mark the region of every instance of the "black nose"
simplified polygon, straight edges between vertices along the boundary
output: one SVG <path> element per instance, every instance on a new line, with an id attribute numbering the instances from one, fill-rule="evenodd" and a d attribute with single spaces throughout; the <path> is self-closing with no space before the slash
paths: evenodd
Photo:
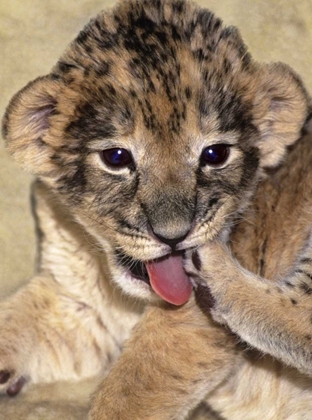
<path id="1" fill-rule="evenodd" d="M 174 251 L 178 243 L 182 242 L 186 237 L 188 233 L 188 232 L 182 236 L 177 237 L 173 238 L 168 238 L 155 233 L 154 231 L 155 236 L 162 242 L 168 245 L 169 245 Z"/>

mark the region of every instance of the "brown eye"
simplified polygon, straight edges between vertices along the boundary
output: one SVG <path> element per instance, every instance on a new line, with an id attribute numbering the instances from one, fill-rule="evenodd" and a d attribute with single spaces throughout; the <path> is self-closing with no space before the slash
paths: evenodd
<path id="1" fill-rule="evenodd" d="M 106 150 L 105 150 L 100 153 L 101 157 L 104 162 L 104 163 L 113 168 L 118 169 L 124 168 L 133 165 L 133 159 L 131 153 L 125 149 L 121 148 L 114 148 Z"/>
<path id="2" fill-rule="evenodd" d="M 203 165 L 207 164 L 213 166 L 217 166 L 221 165 L 226 162 L 227 158 L 228 158 L 229 154 L 230 147 L 228 145 L 224 144 L 216 144 L 208 147 L 203 150 L 201 157 L 201 162 Z"/>

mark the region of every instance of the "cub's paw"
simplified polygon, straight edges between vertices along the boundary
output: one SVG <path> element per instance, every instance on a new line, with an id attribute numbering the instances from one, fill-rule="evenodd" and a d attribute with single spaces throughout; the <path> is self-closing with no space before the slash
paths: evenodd
<path id="1" fill-rule="evenodd" d="M 231 254 L 226 245 L 218 241 L 214 241 L 206 244 L 196 250 L 190 251 L 187 254 L 184 261 L 184 266 L 185 270 L 190 277 L 193 283 L 195 292 L 196 300 L 198 304 L 205 313 L 209 311 L 217 323 L 225 323 L 222 315 L 223 297 L 225 296 L 228 283 L 228 274 L 232 260 Z"/>
<path id="2" fill-rule="evenodd" d="M 36 335 L 33 326 L 26 322 L 20 313 L 11 310 L 7 312 L 0 307 L 0 393 L 13 397 L 19 393 L 31 379 L 31 370 L 35 370 L 34 358 L 36 349 Z"/>
<path id="3" fill-rule="evenodd" d="M 13 397 L 17 395 L 22 389 L 28 380 L 23 376 L 18 375 L 14 370 L 9 371 L 4 369 L 0 371 L 0 388 L 1 392 L 6 392 L 6 393 L 9 397 Z"/>
<path id="4" fill-rule="evenodd" d="M 232 258 L 230 252 L 224 243 L 217 241 L 212 241 L 194 250 L 188 251 L 184 259 L 184 268 L 189 275 L 196 280 L 202 279 L 198 283 L 206 283 L 209 281 L 212 283 L 217 274 L 221 274 L 225 271 L 228 264 Z"/>

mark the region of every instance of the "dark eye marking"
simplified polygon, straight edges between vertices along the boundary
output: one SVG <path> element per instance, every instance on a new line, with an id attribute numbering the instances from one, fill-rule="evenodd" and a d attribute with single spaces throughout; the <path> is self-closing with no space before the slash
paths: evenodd
<path id="1" fill-rule="evenodd" d="M 201 165 L 219 166 L 225 163 L 229 156 L 230 150 L 230 146 L 226 144 L 216 144 L 205 148 L 202 152 L 201 157 Z"/>
<path id="2" fill-rule="evenodd" d="M 132 156 L 130 152 L 125 149 L 121 148 L 111 148 L 113 149 L 109 149 L 101 151 L 100 154 L 102 161 L 109 167 L 115 169 L 121 169 L 127 167 L 134 167 L 134 164 Z"/>

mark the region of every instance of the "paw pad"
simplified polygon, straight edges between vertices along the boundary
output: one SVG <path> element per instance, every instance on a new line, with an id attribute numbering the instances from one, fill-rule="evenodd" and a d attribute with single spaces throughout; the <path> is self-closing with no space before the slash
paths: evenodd
<path id="1" fill-rule="evenodd" d="M 13 397 L 17 395 L 21 390 L 25 384 L 26 383 L 26 379 L 23 377 L 21 377 L 9 387 L 6 392 L 9 397 Z"/>
<path id="2" fill-rule="evenodd" d="M 0 370 L 0 383 L 1 385 L 6 383 L 10 378 L 11 374 L 10 372 L 6 370 L 2 370 L 1 372 Z"/>

